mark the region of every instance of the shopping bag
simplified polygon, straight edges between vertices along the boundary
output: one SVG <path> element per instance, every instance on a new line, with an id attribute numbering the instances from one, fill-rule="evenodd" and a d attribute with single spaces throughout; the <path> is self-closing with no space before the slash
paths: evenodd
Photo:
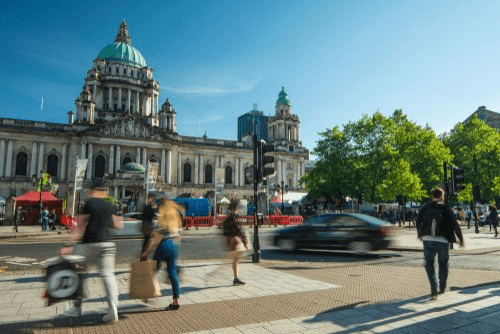
<path id="1" fill-rule="evenodd" d="M 132 263 L 132 267 L 130 276 L 129 297 L 131 299 L 146 299 L 156 297 L 155 284 L 154 285 L 155 277 L 156 260 L 148 260 L 144 261 L 136 262 Z"/>

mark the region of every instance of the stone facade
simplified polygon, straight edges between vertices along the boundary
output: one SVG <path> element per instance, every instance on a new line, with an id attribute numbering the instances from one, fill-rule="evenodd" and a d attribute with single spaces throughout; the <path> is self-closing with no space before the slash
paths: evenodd
<path id="1" fill-rule="evenodd" d="M 84 185 L 88 186 L 94 179 L 102 179 L 113 197 L 123 200 L 132 196 L 144 196 L 145 191 L 143 178 L 122 173 L 121 169 L 127 162 L 136 162 L 146 166 L 148 161 L 158 162 L 160 168 L 157 188 L 172 197 L 187 193 L 203 196 L 214 192 L 216 170 L 223 169 L 225 191 L 236 197 L 250 199 L 253 195 L 253 185 L 245 179 L 245 171 L 253 165 L 253 144 L 247 142 L 183 136 L 176 132 L 176 112 L 168 100 L 159 108 L 159 84 L 153 77 L 153 69 L 146 66 L 143 56 L 136 54 L 136 58 L 118 59 L 109 50 L 115 48 L 124 47 L 138 51 L 132 47 L 126 24 L 122 22 L 115 43 L 106 47 L 94 61 L 92 69 L 88 71 L 82 91 L 75 102 L 76 112 L 69 112 L 68 124 L 29 121 L 10 118 L 0 118 L 0 196 L 18 196 L 34 188 L 31 177 L 40 175 L 40 171 L 49 171 L 58 187 L 58 197 L 66 197 L 68 211 L 71 215 L 76 163 L 77 158 L 89 159 Z M 300 145 L 298 129 L 299 120 L 297 116 L 290 114 L 291 106 L 283 89 L 276 105 L 277 114 L 269 124 L 269 133 L 273 135 L 269 142 L 275 144 L 276 149 L 274 153 L 276 174 L 268 179 L 268 184 L 272 186 L 283 181 L 293 190 L 302 190 L 298 183 L 304 174 L 309 152 Z"/>

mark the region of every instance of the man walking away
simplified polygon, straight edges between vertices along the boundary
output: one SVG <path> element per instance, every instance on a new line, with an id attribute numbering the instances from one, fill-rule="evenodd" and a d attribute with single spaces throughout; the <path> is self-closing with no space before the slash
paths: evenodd
<path id="1" fill-rule="evenodd" d="M 423 240 L 425 264 L 426 271 L 430 282 L 431 290 L 431 296 L 433 300 L 437 300 L 437 295 L 445 292 L 448 273 L 448 265 L 450 244 L 456 242 L 455 234 L 460 241 L 460 247 L 464 245 L 463 237 L 455 216 L 449 206 L 444 204 L 444 191 L 439 188 L 431 190 L 431 195 L 432 201 L 424 205 L 419 212 L 416 223 L 418 235 L 418 239 Z M 439 291 L 434 266 L 436 253 L 438 257 L 439 273 Z"/>
<path id="2" fill-rule="evenodd" d="M 83 206 L 83 216 L 79 217 L 79 224 L 86 224 L 81 243 L 77 244 L 74 254 L 85 256 L 85 262 L 94 262 L 99 266 L 100 275 L 103 279 L 108 303 L 108 312 L 103 318 L 103 322 L 114 322 L 118 321 L 117 305 L 118 305 L 118 290 L 114 270 L 115 262 L 116 246 L 114 242 L 109 241 L 110 235 L 108 230 L 114 228 L 119 228 L 119 219 L 114 219 L 113 215 L 114 209 L 112 204 L 104 199 L 107 197 L 105 188 L 98 183 L 94 183 L 88 194 L 90 197 Z M 74 307 L 65 310 L 65 314 L 71 316 L 79 316 L 82 312 L 82 299 L 78 299 L 74 301 Z M 67 253 L 62 250 L 61 253 Z"/>
<path id="3" fill-rule="evenodd" d="M 490 226 L 490 231 L 492 225 L 495 232 L 495 238 L 498 235 L 497 228 L 499 222 L 498 213 L 496 206 L 492 205 L 489 208 L 489 214 L 487 218 L 488 222 Z"/>

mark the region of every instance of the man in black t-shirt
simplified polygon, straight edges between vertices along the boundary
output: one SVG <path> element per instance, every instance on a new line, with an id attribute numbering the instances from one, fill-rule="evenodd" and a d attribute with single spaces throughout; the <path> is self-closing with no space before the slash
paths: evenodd
<path id="1" fill-rule="evenodd" d="M 93 262 L 97 264 L 104 282 L 108 304 L 108 312 L 103 319 L 104 322 L 114 322 L 118 321 L 117 307 L 118 303 L 118 289 L 114 273 L 116 246 L 114 242 L 109 241 L 110 234 L 108 230 L 111 228 L 116 228 L 116 219 L 113 215 L 114 209 L 112 204 L 104 199 L 107 197 L 105 189 L 99 184 L 94 184 L 89 191 L 90 199 L 87 200 L 83 208 L 83 217 L 79 217 L 79 221 L 86 223 L 81 243 L 78 244 L 74 253 L 85 257 L 85 262 Z M 82 312 L 82 299 L 78 299 L 74 301 L 74 306 L 65 310 L 65 314 L 71 316 L 79 316 Z"/>

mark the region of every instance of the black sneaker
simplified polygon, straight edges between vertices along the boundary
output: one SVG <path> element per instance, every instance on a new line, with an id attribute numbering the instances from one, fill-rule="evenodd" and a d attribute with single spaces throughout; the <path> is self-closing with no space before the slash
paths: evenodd
<path id="1" fill-rule="evenodd" d="M 242 281 L 238 278 L 235 278 L 233 281 L 233 285 L 242 285 L 246 284 L 246 283 Z"/>

